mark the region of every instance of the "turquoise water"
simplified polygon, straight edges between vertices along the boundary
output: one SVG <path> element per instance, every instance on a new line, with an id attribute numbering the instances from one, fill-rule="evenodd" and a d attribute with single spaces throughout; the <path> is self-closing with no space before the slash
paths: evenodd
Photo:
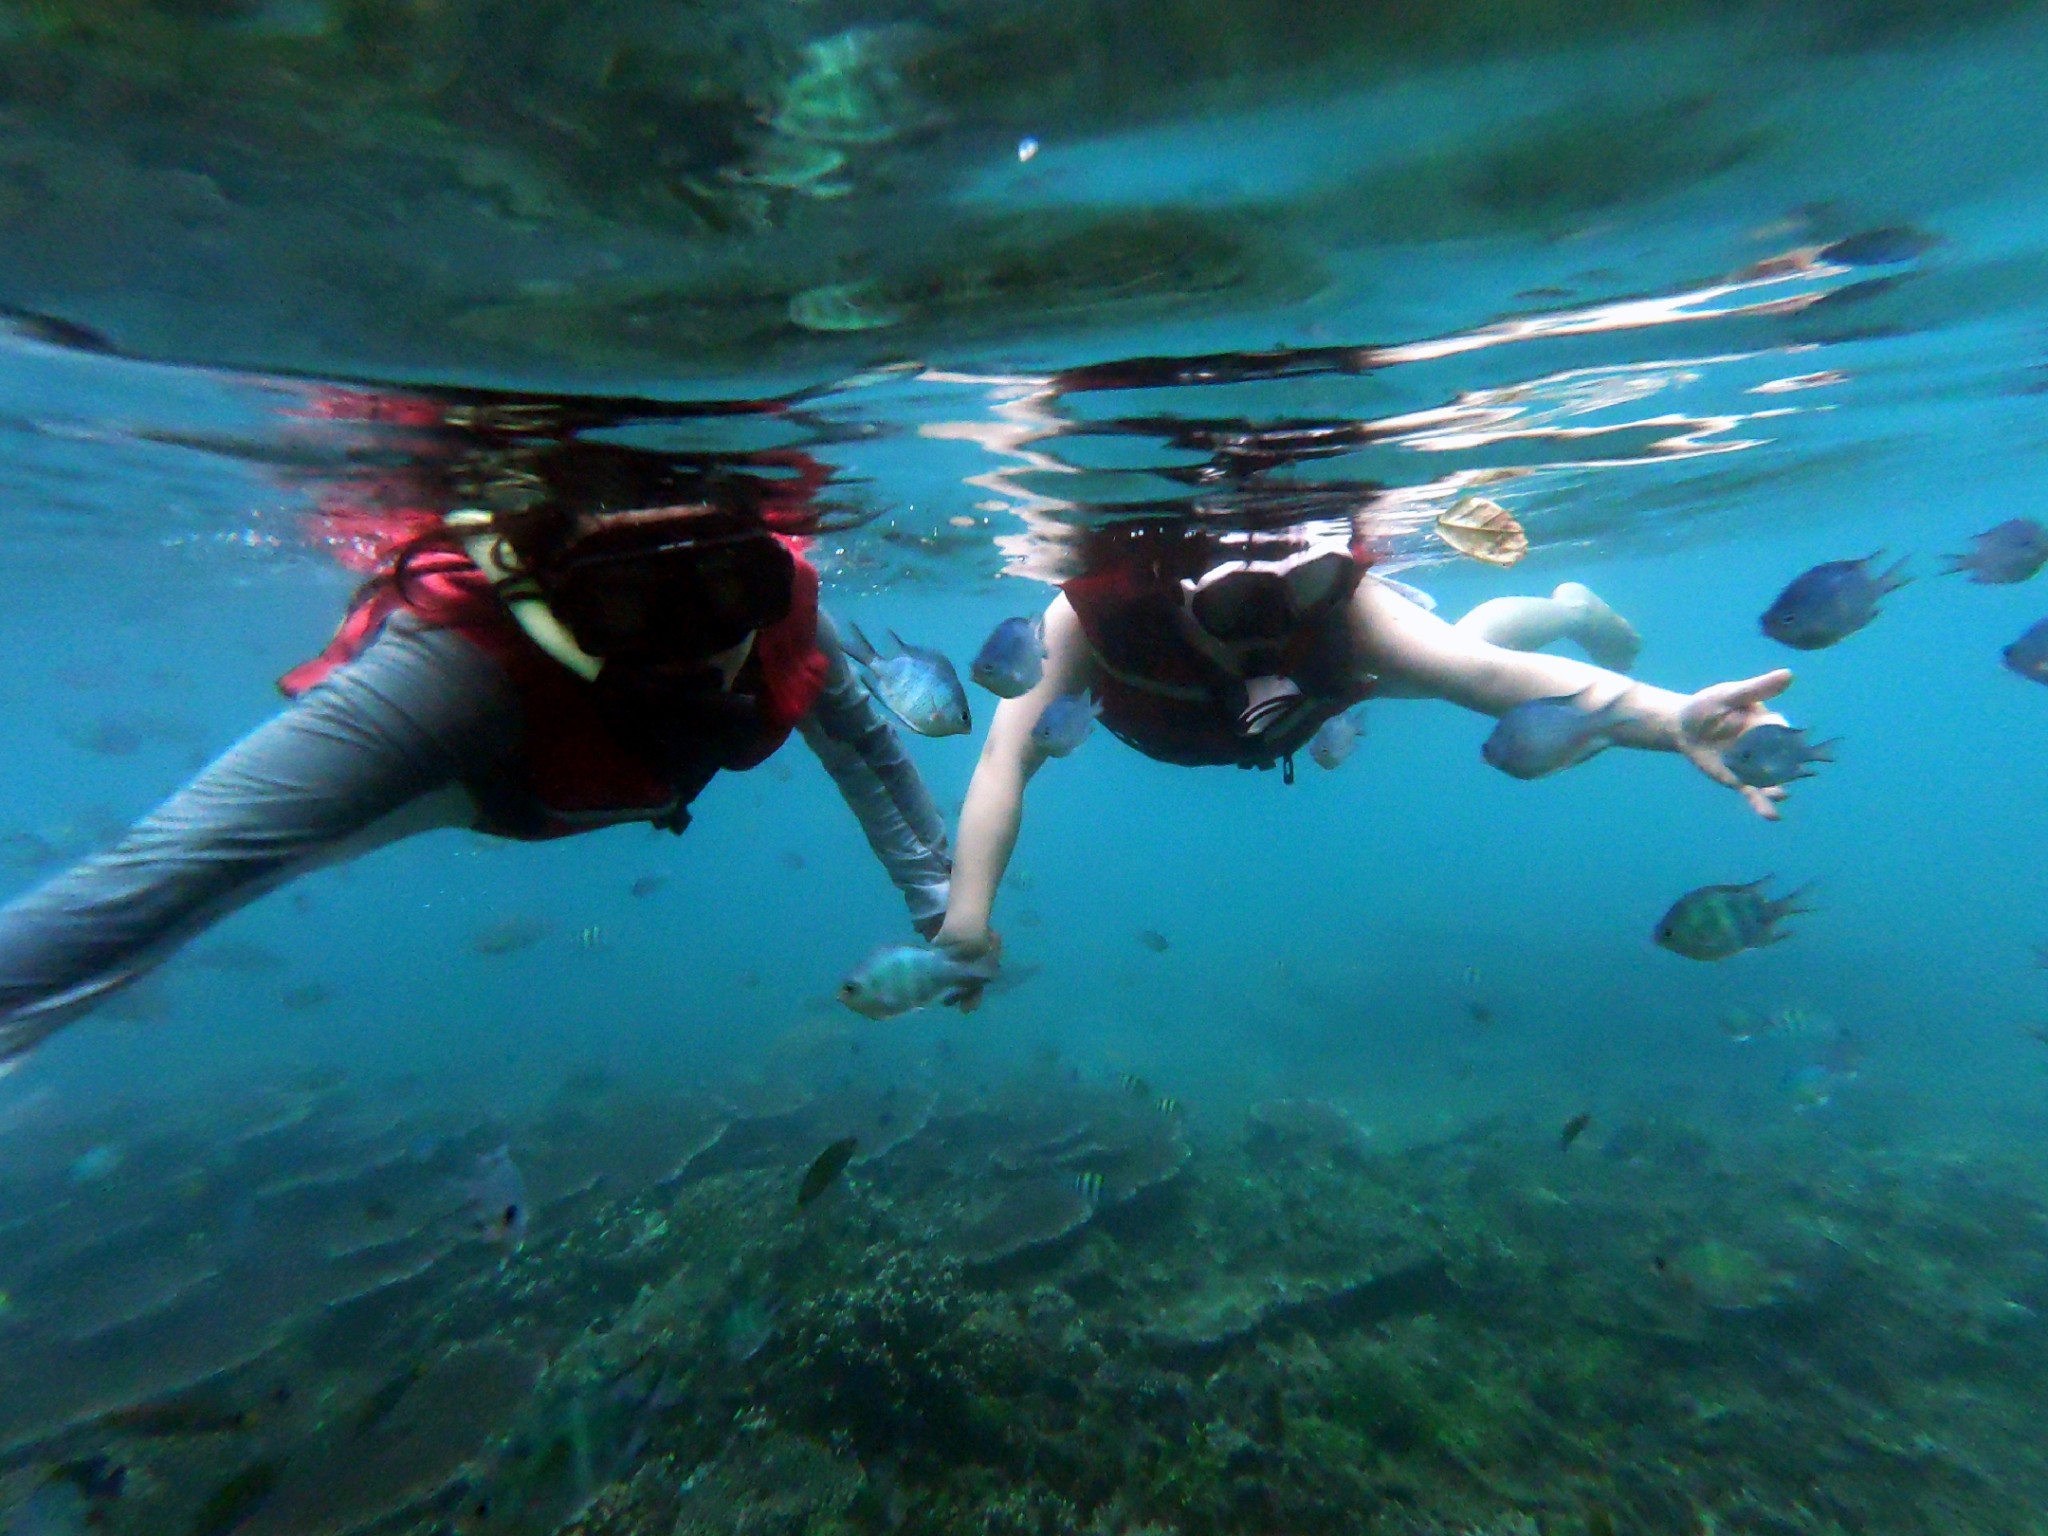
<path id="1" fill-rule="evenodd" d="M 1792 665 L 1785 713 L 1841 748 L 1768 825 L 1674 758 L 1617 752 L 1540 783 L 1511 782 L 1479 758 L 1488 723 L 1439 703 L 1372 701 L 1360 751 L 1334 773 L 1169 769 L 1101 734 L 1039 775 L 995 922 L 1018 982 L 973 1014 L 858 1021 L 831 994 L 873 946 L 905 937 L 900 907 L 817 765 L 799 747 L 712 786 L 683 840 L 631 827 L 534 847 L 442 831 L 300 882 L 238 915 L 0 1080 L 0 1159 L 21 1238 L 5 1272 L 20 1363 L 63 1337 L 66 1276 L 35 1249 L 55 1189 L 90 1233 L 94 1147 L 116 1148 L 120 1209 L 159 1226 L 181 1163 L 151 1164 L 151 1126 L 230 1143 L 244 1094 L 333 1082 L 402 1121 L 504 1129 L 515 1152 L 564 1085 L 603 1075 L 651 1094 L 885 1083 L 972 1096 L 1048 1070 L 1107 1093 L 1127 1074 L 1177 1101 L 1196 1160 L 1242 1143 L 1248 1105 L 1306 1096 L 1335 1102 L 1391 1157 L 1487 1131 L 1486 1156 L 1550 1179 L 1559 1125 L 1590 1111 L 1581 1157 L 1642 1124 L 1689 1127 L 1728 1160 L 1702 1209 L 1785 1167 L 1942 1206 L 1930 1169 L 1976 1168 L 2015 1210 L 2030 1199 L 2044 1088 L 2040 758 L 2048 700 L 1998 654 L 2048 610 L 2041 583 L 1982 587 L 1936 573 L 1975 533 L 2041 509 L 2048 15 L 2031 5 L 1605 6 L 1598 17 L 1485 5 L 1311 19 L 1253 4 L 835 7 L 44 4 L 0 9 L 8 145 L 0 171 L 0 469 L 12 538 L 0 553 L 5 892 L 102 843 L 275 708 L 274 677 L 323 645 L 355 579 L 308 531 L 314 507 L 439 466 L 502 471 L 506 435 L 318 419 L 323 389 L 366 386 L 529 415 L 513 435 L 529 466 L 605 443 L 648 472 L 808 453 L 845 523 L 815 545 L 833 613 L 968 658 L 996 620 L 1044 606 L 1061 531 L 1133 508 L 1225 520 L 1369 510 L 1397 573 L 1454 615 L 1487 598 L 1587 582 L 1644 634 L 1639 675 L 1682 690 Z M 1919 1475 L 1903 1456 L 1826 1519 L 1721 1499 L 1722 1529 L 2036 1530 L 2048 1477 L 2018 1435 L 1970 1445 L 1984 1494 L 1854 1522 Z M 1839 647 L 1795 656 L 1759 633 L 1757 615 L 1800 570 L 1885 548 L 1917 578 Z M 1788 943 L 1705 966 L 1653 947 L 1652 926 L 1684 890 L 1769 876 L 1814 892 Z M 112 1402 L 88 1389 L 8 1442 L 10 1476 L 110 1446 L 144 1490 L 98 1511 L 118 1529 L 193 1529 L 175 1460 L 80 1425 Z M 1510 572 L 1461 559 L 1430 532 L 1433 514 L 1475 486 L 1512 508 L 1533 548 Z M 1584 1529 L 1524 1489 L 1370 1529 Z M 623 1295 L 504 1333 L 557 1361 L 618 1320 Z M 2040 1234 L 2018 1216 L 1942 1281 L 1936 1295 L 2034 1264 Z M 976 737 L 912 745 L 950 817 L 994 700 L 975 690 Z M 1264 1529 L 1251 1515 L 1185 1514 L 1158 1491 L 1092 1528 Z M 939 1489 L 945 1453 L 859 1445 L 873 1487 Z M 2048 1359 L 2023 1328 L 1989 1367 L 2021 1420 Z M 1594 1502 L 1625 1530 L 1710 1529 L 1626 1490 Z M 306 1468 L 338 1431 L 314 1414 L 256 1460 Z M 562 1221 L 519 1258 L 538 1273 L 617 1212 Z M 294 1493 L 218 1528 L 369 1529 L 295 1513 Z M 704 1174 L 663 1219 L 751 1220 L 748 1189 L 719 1218 Z M 1729 1016 L 1791 1008 L 1808 1024 L 1736 1041 Z M 1771 1483 L 1761 1450 L 1720 1447 L 1716 1475 Z M 584 1475 L 584 1498 L 650 1464 L 640 1446 Z M 1827 1238 L 1879 1269 L 1877 1239 L 1838 1212 Z M 671 1476 L 669 1502 L 605 1517 L 632 1530 L 679 1528 Z M 1943 1412 L 1892 1383 L 1901 1441 Z M 250 1354 L 238 1344 L 148 1388 L 180 1388 Z M 845 1521 L 890 1530 L 907 1518 L 879 1493 Z M 773 419 L 719 415 L 706 402 L 774 400 Z M 822 1409 L 804 1441 L 852 1456 Z M 690 1255 L 638 1283 L 691 1284 Z M 479 952 L 509 922 L 533 942 Z M 1977 1324 L 1922 1311 L 1928 1334 Z"/>

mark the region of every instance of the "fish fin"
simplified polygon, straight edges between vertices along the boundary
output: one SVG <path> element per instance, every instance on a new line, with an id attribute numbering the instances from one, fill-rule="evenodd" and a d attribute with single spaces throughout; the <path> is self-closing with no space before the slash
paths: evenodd
<path id="1" fill-rule="evenodd" d="M 886 632 L 895 649 L 895 654 L 906 655 L 923 659 L 930 659 L 936 654 L 924 648 L 911 645 L 903 640 L 904 639 L 891 628 Z"/>
<path id="2" fill-rule="evenodd" d="M 1603 731 L 1591 735 L 1583 746 L 1554 772 L 1578 766 L 1603 752 L 1613 744 L 1612 738 Z"/>
<path id="3" fill-rule="evenodd" d="M 857 624 L 850 621 L 845 625 L 846 634 L 842 636 L 841 645 L 851 660 L 864 666 L 872 665 L 877 658 L 877 653 Z"/>
<path id="4" fill-rule="evenodd" d="M 1833 749 L 1844 739 L 1839 737 L 1812 744 L 1806 748 L 1809 759 L 1832 763 L 1836 761 Z"/>
<path id="5" fill-rule="evenodd" d="M 1769 902 L 1772 912 L 1772 921 L 1789 916 L 1816 913 L 1818 909 L 1801 903 L 1813 890 L 1812 881 L 1799 886 L 1785 896 Z"/>
<path id="6" fill-rule="evenodd" d="M 880 693 L 870 688 L 870 695 L 886 714 L 914 735 L 929 737 L 931 733 L 918 726 L 894 707 Z"/>

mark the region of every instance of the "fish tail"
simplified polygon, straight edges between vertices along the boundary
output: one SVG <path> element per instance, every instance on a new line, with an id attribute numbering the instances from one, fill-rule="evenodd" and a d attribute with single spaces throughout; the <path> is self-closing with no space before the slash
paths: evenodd
<path id="1" fill-rule="evenodd" d="M 1905 556 L 1874 578 L 1880 596 L 1896 590 L 1915 579 L 1903 573 L 1910 560 L 1911 556 Z M 1878 556 L 1884 552 L 1879 550 Z"/>
<path id="2" fill-rule="evenodd" d="M 1940 557 L 1949 563 L 1938 573 L 1943 575 L 1958 574 L 1972 568 L 1970 559 L 1967 555 L 1945 554 Z"/>
<path id="3" fill-rule="evenodd" d="M 1785 896 L 1771 901 L 1769 905 L 1773 921 L 1788 916 L 1813 914 L 1820 909 L 1802 903 L 1803 899 L 1808 897 L 1813 889 L 1813 883 L 1809 882 L 1796 888 Z"/>
<path id="4" fill-rule="evenodd" d="M 1833 749 L 1839 745 L 1843 738 L 1838 737 L 1812 744 L 1806 748 L 1808 759 L 1831 763 L 1835 762 L 1836 758 Z"/>

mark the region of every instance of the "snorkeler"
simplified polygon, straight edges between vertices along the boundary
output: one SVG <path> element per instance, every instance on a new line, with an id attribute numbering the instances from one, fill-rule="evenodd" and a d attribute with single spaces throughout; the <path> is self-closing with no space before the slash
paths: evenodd
<path id="1" fill-rule="evenodd" d="M 1496 718 L 1529 701 L 1568 698 L 1590 713 L 1607 711 L 1602 734 L 1617 745 L 1680 753 L 1710 777 L 1741 792 L 1759 815 L 1775 820 L 1783 788 L 1745 786 L 1722 762 L 1719 751 L 1752 726 L 1783 721 L 1762 706 L 1792 682 L 1786 670 L 1681 695 L 1622 676 L 1638 645 L 1633 630 L 1587 589 L 1568 583 L 1549 598 L 1512 598 L 1483 604 L 1455 625 L 1438 618 L 1396 584 L 1369 574 L 1370 556 L 1362 539 L 1294 533 L 1220 534 L 1162 523 L 1126 523 L 1091 534 L 1083 575 L 1068 580 L 1043 615 L 1043 675 L 1031 690 L 998 706 L 961 810 L 949 909 L 934 942 L 969 957 L 990 951 L 992 905 L 1018 836 L 1025 785 L 1049 755 L 1033 728 L 1054 701 L 1093 692 L 1102 725 L 1144 754 L 1170 764 L 1287 768 L 1323 724 L 1369 696 L 1443 699 Z M 1534 647 L 1569 638 L 1605 666 L 1535 652 Z"/>
<path id="2" fill-rule="evenodd" d="M 756 767 L 799 731 L 830 773 L 923 933 L 934 931 L 945 908 L 949 863 L 944 823 L 898 737 L 851 673 L 829 618 L 818 607 L 818 573 L 757 508 L 708 504 L 583 513 L 554 498 L 520 512 L 453 512 L 404 537 L 359 590 L 327 650 L 280 681 L 295 703 L 228 751 L 111 847 L 0 910 L 0 1061 L 17 1055 L 142 974 L 207 926 L 296 876 L 421 831 L 450 826 L 533 841 L 636 820 L 681 833 L 693 801 L 718 771 Z"/>

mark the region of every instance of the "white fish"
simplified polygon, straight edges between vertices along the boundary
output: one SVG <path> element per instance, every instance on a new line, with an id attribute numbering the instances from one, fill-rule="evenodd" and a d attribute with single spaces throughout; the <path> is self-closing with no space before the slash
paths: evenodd
<path id="1" fill-rule="evenodd" d="M 463 1185 L 466 1217 L 476 1235 L 488 1242 L 514 1251 L 522 1245 L 530 1220 L 527 1190 L 521 1173 L 505 1144 L 478 1158 L 475 1170 Z"/>
<path id="2" fill-rule="evenodd" d="M 841 1003 L 868 1018 L 882 1020 L 938 1002 L 952 1003 L 964 1000 L 997 976 L 1000 963 L 992 956 L 969 962 L 941 949 L 899 944 L 880 949 L 840 985 L 837 995 Z"/>
<path id="3" fill-rule="evenodd" d="M 1326 770 L 1333 770 L 1341 765 L 1353 752 L 1362 734 L 1361 726 L 1351 712 L 1347 711 L 1325 721 L 1310 741 L 1307 749 L 1310 757 L 1318 766 Z"/>

